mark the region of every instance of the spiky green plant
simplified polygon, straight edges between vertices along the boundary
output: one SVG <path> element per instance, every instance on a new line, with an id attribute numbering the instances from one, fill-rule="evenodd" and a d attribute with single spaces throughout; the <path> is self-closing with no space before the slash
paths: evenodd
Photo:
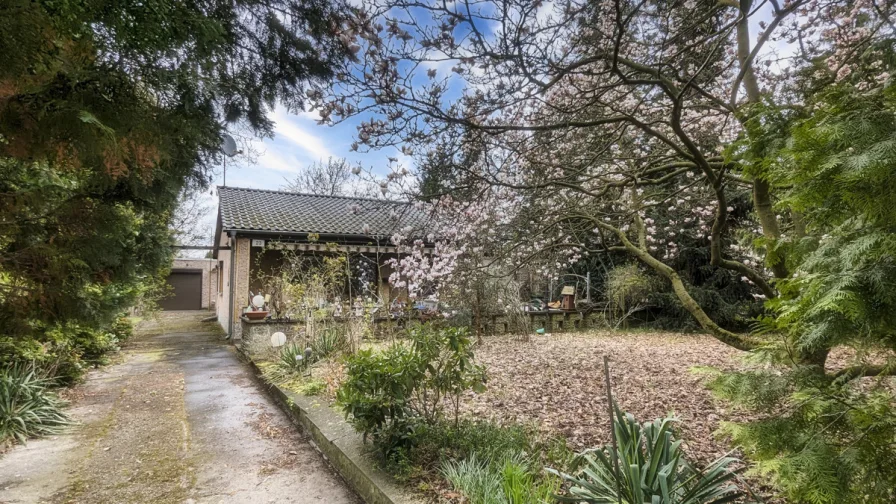
<path id="1" fill-rule="evenodd" d="M 521 452 L 504 459 L 499 471 L 504 496 L 508 504 L 540 504 L 554 501 L 553 495 L 559 488 L 559 479 L 542 474 L 538 477 L 535 473 L 540 472 L 540 465 L 533 468 L 533 463 L 521 454 Z"/>
<path id="2" fill-rule="evenodd" d="M 325 359 L 345 348 L 347 341 L 344 334 L 340 329 L 334 328 L 329 328 L 320 332 L 317 338 L 313 339 L 310 344 L 312 351 L 313 360 L 316 361 Z"/>
<path id="3" fill-rule="evenodd" d="M 59 433 L 73 423 L 69 417 L 63 410 L 65 403 L 49 390 L 53 380 L 40 376 L 33 366 L 19 363 L 0 370 L 0 442 L 15 440 L 23 444 L 30 438 Z"/>
<path id="4" fill-rule="evenodd" d="M 300 345 L 296 343 L 291 343 L 284 346 L 280 352 L 278 366 L 283 371 L 287 373 L 298 373 L 304 370 L 308 363 L 306 362 L 304 348 Z"/>
<path id="5" fill-rule="evenodd" d="M 573 460 L 571 475 L 549 468 L 548 472 L 559 476 L 571 484 L 567 495 L 555 497 L 562 502 L 600 504 L 720 504 L 736 500 L 741 494 L 732 483 L 737 473 L 728 468 L 737 460 L 730 457 L 719 458 L 704 469 L 698 470 L 688 462 L 680 447 L 681 441 L 675 439 L 672 427 L 675 418 L 668 417 L 641 424 L 631 414 L 625 413 L 615 406 L 614 430 L 617 441 L 616 451 L 610 446 L 584 451 Z"/>

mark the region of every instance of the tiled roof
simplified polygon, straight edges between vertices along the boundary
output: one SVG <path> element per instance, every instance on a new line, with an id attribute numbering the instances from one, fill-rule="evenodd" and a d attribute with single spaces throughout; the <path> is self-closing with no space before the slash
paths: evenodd
<path id="1" fill-rule="evenodd" d="M 220 202 L 219 208 L 222 230 L 244 230 L 287 233 L 311 233 L 368 236 L 389 236 L 410 226 L 416 236 L 421 236 L 427 219 L 426 214 L 416 209 L 410 203 L 382 200 L 337 196 L 326 196 L 266 190 L 230 187 L 218 187 Z"/>

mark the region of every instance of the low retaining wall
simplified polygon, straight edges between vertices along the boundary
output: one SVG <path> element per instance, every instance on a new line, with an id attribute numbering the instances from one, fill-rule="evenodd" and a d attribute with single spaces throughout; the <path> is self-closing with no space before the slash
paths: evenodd
<path id="1" fill-rule="evenodd" d="M 577 331 L 605 327 L 606 323 L 603 313 L 593 312 L 540 311 L 542 312 L 527 312 L 531 331 L 542 329 L 549 333 Z M 285 322 L 274 320 L 251 320 L 241 317 L 241 333 L 242 345 L 259 340 L 269 341 L 272 334 L 282 331 L 291 340 L 304 325 L 300 322 Z M 380 337 L 387 337 L 426 321 L 419 318 L 405 319 L 377 318 L 373 320 L 376 334 Z M 484 316 L 480 322 L 481 330 L 485 335 L 498 335 L 513 332 L 514 325 L 509 316 L 503 315 Z M 333 322 L 345 324 L 344 319 L 334 318 Z"/>
<path id="2" fill-rule="evenodd" d="M 255 372 L 268 392 L 281 408 L 293 421 L 307 432 L 316 448 L 321 452 L 347 483 L 367 504 L 418 504 L 422 502 L 396 483 L 393 478 L 378 468 L 368 454 L 370 446 L 363 443 L 362 436 L 336 411 L 319 398 L 304 396 L 269 383 L 261 377 L 261 371 L 244 352 L 243 356 Z"/>
<path id="3" fill-rule="evenodd" d="M 568 332 L 605 327 L 606 323 L 603 313 L 595 312 L 563 311 L 550 311 L 526 312 L 529 318 L 530 330 L 545 329 L 546 332 Z M 492 335 L 505 334 L 512 331 L 512 324 L 510 318 L 505 315 L 493 315 L 484 317 L 482 329 L 484 333 Z"/>

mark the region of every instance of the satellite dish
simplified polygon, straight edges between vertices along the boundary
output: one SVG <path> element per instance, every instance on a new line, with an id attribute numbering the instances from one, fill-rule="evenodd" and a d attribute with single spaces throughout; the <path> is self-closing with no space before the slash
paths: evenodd
<path id="1" fill-rule="evenodd" d="M 238 152 L 236 143 L 233 137 L 228 134 L 223 134 L 223 142 L 222 149 L 225 155 L 229 157 L 235 156 Z"/>
<path id="2" fill-rule="evenodd" d="M 259 294 L 260 295 L 255 295 L 252 299 L 252 304 L 257 308 L 261 308 L 264 306 L 265 302 L 265 297 Z"/>
<path id="3" fill-rule="evenodd" d="M 277 331 L 271 335 L 271 345 L 274 347 L 279 347 L 283 346 L 286 342 L 286 335 L 282 332 Z"/>

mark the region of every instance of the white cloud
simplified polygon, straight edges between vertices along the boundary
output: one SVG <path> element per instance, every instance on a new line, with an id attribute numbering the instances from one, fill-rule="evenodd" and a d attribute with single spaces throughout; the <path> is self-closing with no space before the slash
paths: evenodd
<path id="1" fill-rule="evenodd" d="M 280 138 L 284 139 L 310 154 L 314 160 L 330 157 L 331 153 L 324 144 L 323 140 L 319 137 L 303 129 L 297 121 L 290 119 L 300 117 L 298 116 L 292 116 L 282 108 L 278 107 L 271 116 L 276 123 L 274 131 L 277 137 L 275 141 Z"/>
<path id="2" fill-rule="evenodd" d="M 294 156 L 288 155 L 282 155 L 269 147 L 264 153 L 259 156 L 258 161 L 258 165 L 262 168 L 283 172 L 292 173 L 297 173 L 301 171 L 303 165 Z"/>

